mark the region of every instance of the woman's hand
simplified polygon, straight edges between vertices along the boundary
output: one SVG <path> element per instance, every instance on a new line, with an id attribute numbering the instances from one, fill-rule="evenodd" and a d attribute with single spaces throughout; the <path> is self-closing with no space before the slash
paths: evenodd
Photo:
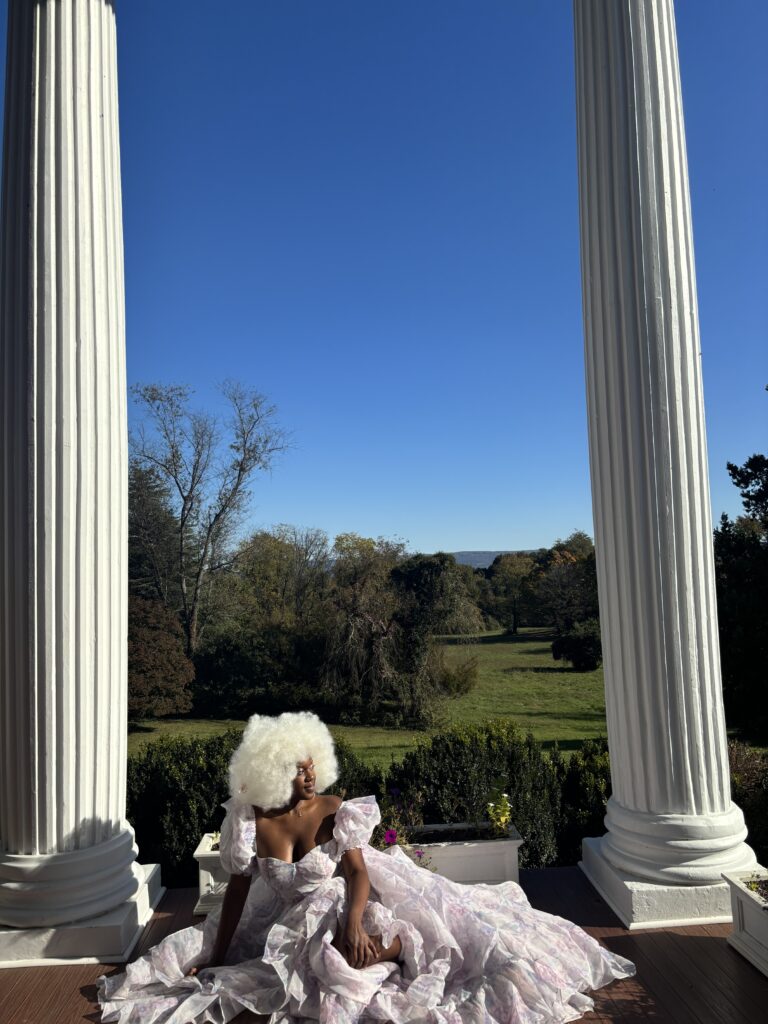
<path id="1" fill-rule="evenodd" d="M 379 954 L 377 947 L 360 923 L 347 923 L 344 934 L 343 943 L 343 952 L 349 964 L 358 969 L 363 968 L 374 962 Z"/>

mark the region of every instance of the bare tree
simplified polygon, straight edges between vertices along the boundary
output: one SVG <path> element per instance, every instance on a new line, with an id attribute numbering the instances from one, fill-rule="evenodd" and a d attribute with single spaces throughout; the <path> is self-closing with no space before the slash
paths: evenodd
<path id="1" fill-rule="evenodd" d="M 190 409 L 191 388 L 181 385 L 136 384 L 131 391 L 148 416 L 131 437 L 132 454 L 141 466 L 150 467 L 168 484 L 178 524 L 175 564 L 181 598 L 181 617 L 187 656 L 193 656 L 205 626 L 205 610 L 214 578 L 231 567 L 236 554 L 232 550 L 233 534 L 248 504 L 248 485 L 255 471 L 270 469 L 275 456 L 288 447 L 287 434 L 275 423 L 276 411 L 262 395 L 235 382 L 227 382 L 220 389 L 230 405 L 231 417 L 222 425 L 215 415 Z"/>

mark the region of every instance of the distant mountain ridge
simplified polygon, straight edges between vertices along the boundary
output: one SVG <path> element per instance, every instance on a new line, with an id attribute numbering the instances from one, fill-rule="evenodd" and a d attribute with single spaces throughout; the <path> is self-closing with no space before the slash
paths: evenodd
<path id="1" fill-rule="evenodd" d="M 459 564 L 466 564 L 476 568 L 486 568 L 491 565 L 494 560 L 498 555 L 507 554 L 531 554 L 535 553 L 535 549 L 514 551 L 509 550 L 489 551 L 463 551 L 451 553 Z"/>

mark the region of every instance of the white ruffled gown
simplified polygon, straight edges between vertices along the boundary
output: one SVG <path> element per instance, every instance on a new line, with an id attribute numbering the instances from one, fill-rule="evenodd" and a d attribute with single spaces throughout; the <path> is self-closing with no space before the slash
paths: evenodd
<path id="1" fill-rule="evenodd" d="M 271 1024 L 311 1021 L 344 1024 L 365 1020 L 435 1024 L 540 1024 L 575 1020 L 594 1005 L 584 993 L 635 973 L 632 963 L 610 952 L 570 921 L 532 909 L 517 883 L 461 885 L 416 865 L 398 847 L 383 853 L 368 844 L 380 816 L 374 796 L 345 801 L 336 812 L 333 839 L 311 850 L 297 864 L 255 856 L 255 823 L 250 809 L 229 800 L 221 834 L 221 860 L 228 872 L 252 875 L 251 887 L 224 965 L 186 978 L 188 968 L 211 954 L 220 913 L 167 937 L 119 975 L 98 979 L 102 1020 L 122 1024 L 224 1024 L 246 1009 L 271 1016 Z M 385 948 L 399 935 L 402 945 L 401 963 L 382 963 L 362 969 L 351 968 L 331 943 L 346 912 L 347 888 L 338 866 L 344 851 L 361 848 L 371 882 L 371 896 L 362 921 L 369 934 L 380 934 Z"/>

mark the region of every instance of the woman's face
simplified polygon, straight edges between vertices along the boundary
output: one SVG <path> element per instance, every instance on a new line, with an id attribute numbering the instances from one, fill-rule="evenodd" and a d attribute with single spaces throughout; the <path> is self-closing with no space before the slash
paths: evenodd
<path id="1" fill-rule="evenodd" d="M 293 794 L 295 798 L 304 800 L 309 799 L 315 796 L 315 788 L 316 776 L 314 763 L 311 757 L 303 761 L 298 762 L 296 766 L 297 770 L 293 783 Z"/>

